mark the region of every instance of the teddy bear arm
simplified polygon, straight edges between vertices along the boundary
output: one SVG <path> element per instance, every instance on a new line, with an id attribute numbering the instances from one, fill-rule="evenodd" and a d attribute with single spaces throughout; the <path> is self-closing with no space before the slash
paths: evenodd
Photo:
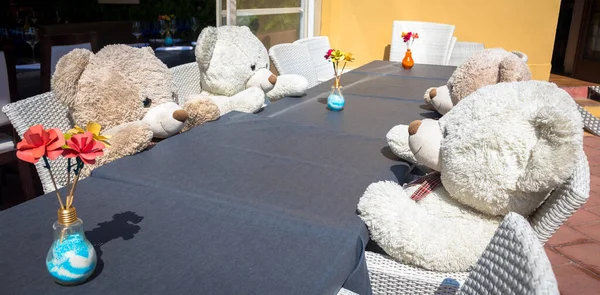
<path id="1" fill-rule="evenodd" d="M 357 207 L 360 217 L 368 227 L 371 238 L 375 242 L 392 257 L 404 263 L 424 268 L 429 270 L 450 272 L 467 271 L 474 265 L 488 243 L 499 223 L 499 218 L 487 217 L 459 203 L 450 197 L 444 187 L 439 187 L 419 201 L 411 200 L 410 195 L 416 190 L 415 186 L 404 188 L 394 182 L 388 181 L 383 181 L 369 185 L 361 198 Z"/>
<path id="2" fill-rule="evenodd" d="M 188 119 L 186 125 L 181 132 L 184 132 L 196 126 L 204 124 L 206 122 L 217 120 L 221 115 L 221 111 L 219 106 L 215 102 L 214 97 L 204 95 L 200 95 L 191 97 L 184 105 L 184 109 L 188 114 Z"/>
<path id="3" fill-rule="evenodd" d="M 267 97 L 268 97 L 270 101 L 276 101 L 283 98 L 287 96 L 301 96 L 305 94 L 308 87 L 308 83 L 307 79 L 299 75 L 289 74 L 278 76 L 275 84 L 273 89 L 267 93 Z"/>
<path id="4" fill-rule="evenodd" d="M 110 144 L 110 147 L 104 149 L 104 155 L 97 158 L 95 164 L 85 165 L 80 174 L 80 178 L 84 178 L 89 176 L 95 168 L 102 166 L 123 157 L 135 154 L 142 151 L 150 145 L 153 135 L 153 133 L 149 125 L 140 121 L 136 121 L 122 124 L 109 129 L 101 134 L 105 136 L 111 136 L 108 140 Z"/>
<path id="5" fill-rule="evenodd" d="M 102 165 L 109 163 L 120 158 L 141 152 L 149 146 L 153 137 L 153 133 L 149 125 L 140 121 L 135 121 L 122 124 L 109 129 L 104 132 L 103 135 L 110 135 L 109 144 L 110 142 L 111 147 L 106 149 L 104 155 L 98 159 L 99 164 Z"/>

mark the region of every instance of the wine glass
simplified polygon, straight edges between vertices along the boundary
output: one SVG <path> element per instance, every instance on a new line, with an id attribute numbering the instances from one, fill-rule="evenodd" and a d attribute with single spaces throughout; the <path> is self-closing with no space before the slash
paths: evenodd
<path id="1" fill-rule="evenodd" d="M 177 30 L 177 24 L 176 19 L 172 19 L 170 23 L 170 31 L 172 32 L 172 36 L 174 39 L 175 35 L 175 34 Z"/>
<path id="2" fill-rule="evenodd" d="M 35 45 L 39 42 L 37 29 L 31 27 L 27 29 L 24 29 L 23 34 L 24 41 L 25 41 L 31 46 L 32 50 L 32 63 L 35 63 Z"/>
<path id="3" fill-rule="evenodd" d="M 191 20 L 191 28 L 194 33 L 199 29 L 199 25 L 198 21 L 196 17 L 192 17 Z"/>
<path id="4" fill-rule="evenodd" d="M 159 20 L 159 32 L 161 36 L 161 38 L 164 38 L 164 35 L 166 31 L 166 25 L 164 20 Z"/>
<path id="5" fill-rule="evenodd" d="M 138 21 L 134 22 L 133 21 L 132 30 L 132 34 L 136 37 L 137 43 L 136 45 L 139 44 L 139 39 L 142 34 L 142 30 L 140 22 L 136 22 Z"/>

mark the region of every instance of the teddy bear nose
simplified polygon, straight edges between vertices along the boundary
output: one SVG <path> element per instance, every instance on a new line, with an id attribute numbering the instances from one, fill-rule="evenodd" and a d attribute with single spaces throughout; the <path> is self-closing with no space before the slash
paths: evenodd
<path id="1" fill-rule="evenodd" d="M 176 110 L 175 112 L 174 110 L 173 117 L 174 119 L 180 122 L 183 122 L 187 120 L 188 118 L 188 113 L 184 110 Z"/>
<path id="2" fill-rule="evenodd" d="M 416 134 L 422 122 L 421 120 L 415 120 L 410 123 L 408 129 L 409 135 L 412 135 Z"/>
<path id="3" fill-rule="evenodd" d="M 278 78 L 274 75 L 271 75 L 268 79 L 269 82 L 274 85 L 276 83 L 277 79 Z"/>
<path id="4" fill-rule="evenodd" d="M 430 98 L 433 99 L 437 94 L 437 88 L 436 90 L 435 88 L 431 90 L 429 94 Z"/>

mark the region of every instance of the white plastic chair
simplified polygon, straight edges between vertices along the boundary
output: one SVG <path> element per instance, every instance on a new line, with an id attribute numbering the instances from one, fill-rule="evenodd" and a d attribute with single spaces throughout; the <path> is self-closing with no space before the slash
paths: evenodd
<path id="1" fill-rule="evenodd" d="M 446 58 L 445 65 L 448 65 L 450 59 L 455 46 L 457 41 L 457 37 L 453 36 L 450 43 L 447 54 L 446 53 Z"/>
<path id="2" fill-rule="evenodd" d="M 295 41 L 294 44 L 303 44 L 307 46 L 309 50 L 310 54 L 312 58 L 311 60 L 317 74 L 317 78 L 319 82 L 326 81 L 332 79 L 335 75 L 332 64 L 326 60 L 324 57 L 326 53 L 331 47 L 330 42 L 327 36 L 318 36 L 316 37 L 306 38 Z"/>
<path id="3" fill-rule="evenodd" d="M 319 83 L 315 69 L 312 63 L 308 62 L 312 59 L 310 52 L 307 46 L 303 44 L 296 44 L 286 43 L 272 46 L 269 50 L 269 55 L 275 67 L 280 74 L 296 74 L 305 77 L 309 83 L 309 87 L 313 87 Z"/>
<path id="4" fill-rule="evenodd" d="M 512 51 L 512 53 L 513 53 L 520 57 L 523 61 L 527 63 L 528 61 L 528 57 L 525 53 L 518 51 Z"/>
<path id="5" fill-rule="evenodd" d="M 419 34 L 419 39 L 415 40 L 411 49 L 413 58 L 416 64 L 426 64 L 445 65 L 447 60 L 447 56 L 455 29 L 454 25 L 425 22 L 407 21 L 393 21 L 392 40 L 390 50 L 390 61 L 400 61 L 404 58 L 407 47 L 402 38 L 402 32 L 406 32 L 411 31 Z"/>
<path id="6" fill-rule="evenodd" d="M 472 42 L 456 42 L 449 58 L 448 65 L 457 66 L 464 62 L 470 57 L 476 53 L 480 51 L 484 50 L 484 44 L 480 43 Z"/>

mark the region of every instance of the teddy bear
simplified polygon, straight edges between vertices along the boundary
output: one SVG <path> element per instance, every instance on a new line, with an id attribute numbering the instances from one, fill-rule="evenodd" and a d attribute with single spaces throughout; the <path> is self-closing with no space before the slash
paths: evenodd
<path id="1" fill-rule="evenodd" d="M 221 116 L 232 111 L 251 113 L 257 112 L 269 103 L 287 96 L 303 96 L 308 88 L 308 80 L 300 75 L 289 74 L 276 76 L 269 69 L 269 58 L 267 50 L 258 38 L 246 26 L 221 26 L 204 28 L 198 38 L 195 51 L 196 60 L 199 67 L 202 93 L 188 96 L 185 100 L 184 107 L 190 114 L 189 125 L 193 126 L 202 122 L 203 118 L 198 119 L 192 114 L 201 113 L 193 111 L 197 106 L 195 102 L 208 100 L 214 102 L 218 107 Z"/>
<path id="2" fill-rule="evenodd" d="M 150 146 L 154 140 L 163 139 L 181 132 L 190 114 L 177 104 L 177 93 L 170 70 L 156 56 L 150 47 L 136 48 L 118 43 L 117 45 L 108 45 L 95 54 L 86 49 L 74 49 L 59 60 L 51 81 L 52 89 L 57 99 L 67 106 L 73 124 L 85 128 L 90 121 L 99 124 L 102 129 L 94 131 L 104 136 L 109 136 L 110 147 L 105 150 L 103 156 L 97 159 L 96 164 L 87 166 L 82 176 L 89 175 L 91 170 L 120 158 L 140 152 Z M 204 107 L 195 107 L 207 118 L 214 118 L 219 114 L 215 104 L 204 103 Z"/>
<path id="3" fill-rule="evenodd" d="M 503 82 L 526 81 L 531 80 L 531 73 L 529 68 L 526 63 L 526 56 L 517 51 L 509 52 L 501 48 L 493 48 L 489 49 L 485 49 L 469 57 L 466 61 L 456 68 L 446 85 L 438 87 L 433 87 L 426 90 L 424 97 L 426 104 L 424 108 L 428 110 L 436 111 L 442 115 L 446 113 L 455 105 L 463 99 L 481 87 L 498 83 Z M 397 125 L 390 130 L 386 137 L 390 148 L 395 155 L 409 162 L 416 163 L 416 159 L 412 154 L 408 145 L 408 125 Z"/>
<path id="4" fill-rule="evenodd" d="M 483 87 L 463 99 L 439 120 L 425 119 L 412 122 L 408 127 L 410 148 L 418 161 L 434 171 L 404 186 L 392 181 L 375 182 L 367 187 L 357 206 L 357 212 L 368 228 L 371 237 L 388 255 L 404 263 L 435 271 L 454 272 L 467 271 L 476 263 L 503 217 L 511 211 L 527 217 L 535 211 L 551 192 L 571 176 L 578 161 L 583 158 L 583 123 L 576 104 L 569 94 L 552 83 L 532 80 L 520 82 L 504 82 Z"/>

